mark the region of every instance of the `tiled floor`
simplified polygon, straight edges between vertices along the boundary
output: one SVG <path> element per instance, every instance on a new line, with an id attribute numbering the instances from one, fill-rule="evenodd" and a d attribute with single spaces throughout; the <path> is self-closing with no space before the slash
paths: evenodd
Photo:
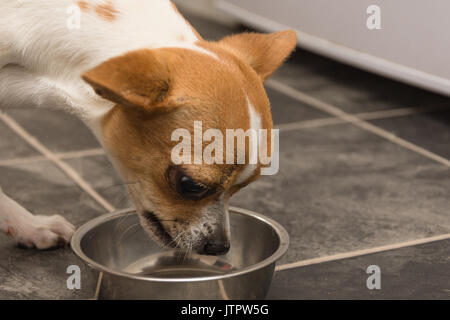
<path id="1" fill-rule="evenodd" d="M 292 269 L 277 272 L 267 299 L 284 299 L 288 300 L 299 299 L 449 299 L 450 291 L 449 281 L 450 273 L 450 266 L 449 251 L 450 241 L 446 240 L 374 254 Z M 373 271 L 367 271 L 368 266 L 378 266 L 380 271 L 380 289 L 367 289 L 367 279 L 373 275 Z M 373 283 L 371 278 L 368 283 Z"/>
<path id="2" fill-rule="evenodd" d="M 298 49 L 288 63 L 275 75 L 268 89 L 272 104 L 274 121 L 281 130 L 281 162 L 279 175 L 263 178 L 236 195 L 231 204 L 264 213 L 282 223 L 291 235 L 291 247 L 280 263 L 269 295 L 270 299 L 425 298 L 450 299 L 450 241 L 450 198 L 450 99 L 364 72 Z M 4 190 L 32 211 L 39 214 L 61 214 L 78 226 L 113 207 L 124 208 L 130 205 L 124 187 L 88 129 L 76 119 L 61 112 L 26 109 L 7 110 L 8 117 L 0 116 L 0 184 Z M 41 252 L 17 248 L 5 235 L 0 235 L 0 299 L 81 299 L 93 298 L 98 276 L 86 268 L 82 270 L 82 291 L 66 290 L 66 268 L 77 261 L 69 249 Z M 189 17 L 193 24 L 209 39 L 216 39 L 236 31 L 195 17 Z M 60 160 L 50 161 L 11 129 L 11 118 Z M 381 270 L 381 290 L 369 290 L 366 285 L 368 265 L 378 265 Z M 74 182 L 65 164 L 92 189 L 82 188 Z M 418 245 L 421 239 L 440 240 Z M 347 114 L 359 117 L 348 119 Z"/>

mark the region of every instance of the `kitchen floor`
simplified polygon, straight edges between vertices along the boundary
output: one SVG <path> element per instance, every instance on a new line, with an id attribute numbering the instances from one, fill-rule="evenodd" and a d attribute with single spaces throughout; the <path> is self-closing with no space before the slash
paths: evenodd
<path id="1" fill-rule="evenodd" d="M 299 49 L 267 84 L 274 120 L 280 131 L 280 171 L 276 176 L 264 177 L 235 196 L 231 204 L 262 213 L 284 224 L 290 235 L 291 243 L 289 251 L 279 263 L 268 299 L 450 299 L 450 99 L 352 68 Z M 125 208 L 130 206 L 124 187 L 89 130 L 75 118 L 59 111 L 39 110 L 18 107 L 0 114 L 0 184 L 5 192 L 36 214 L 61 214 L 78 226 L 114 208 Z M 82 267 L 82 289 L 73 291 L 66 288 L 67 267 L 74 264 L 82 266 L 69 248 L 42 252 L 17 248 L 9 237 L 2 234 L 0 238 L 0 299 L 91 299 L 95 297 L 98 275 L 86 267 Z M 218 39 L 225 35 L 239 31 L 188 15 L 189 20 L 207 39 Z M 367 289 L 368 266 L 377 265 L 381 273 L 381 289 Z"/>

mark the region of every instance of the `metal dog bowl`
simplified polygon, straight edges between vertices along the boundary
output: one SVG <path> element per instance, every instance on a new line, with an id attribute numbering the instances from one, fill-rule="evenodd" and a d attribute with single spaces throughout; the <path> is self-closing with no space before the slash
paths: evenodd
<path id="1" fill-rule="evenodd" d="M 224 299 L 264 299 L 268 291 L 273 275 L 275 264 L 286 252 L 289 244 L 289 238 L 285 229 L 278 223 L 257 213 L 237 208 L 230 208 L 231 238 L 231 249 L 227 255 L 218 257 L 193 254 L 187 255 L 182 251 L 164 249 L 155 244 L 140 226 L 137 214 L 132 209 L 102 216 L 87 223 L 77 230 L 70 244 L 76 255 L 93 268 L 103 273 L 99 294 L 99 299 Z"/>

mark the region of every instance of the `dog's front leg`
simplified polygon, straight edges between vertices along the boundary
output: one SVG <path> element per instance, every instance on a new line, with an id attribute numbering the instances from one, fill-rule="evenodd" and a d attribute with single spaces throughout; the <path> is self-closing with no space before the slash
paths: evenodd
<path id="1" fill-rule="evenodd" d="M 29 212 L 15 201 L 4 194 L 0 187 L 0 230 L 13 237 L 17 243 L 29 248 L 35 247 L 39 249 L 47 249 L 68 244 L 75 229 L 75 227 L 59 215 L 49 216 L 35 216 Z"/>

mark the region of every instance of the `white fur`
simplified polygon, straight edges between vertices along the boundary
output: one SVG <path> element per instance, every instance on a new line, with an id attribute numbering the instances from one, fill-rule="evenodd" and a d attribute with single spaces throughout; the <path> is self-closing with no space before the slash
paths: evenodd
<path id="1" fill-rule="evenodd" d="M 68 243 L 75 229 L 74 226 L 69 223 L 61 216 L 34 216 L 16 202 L 4 194 L 0 188 L 0 230 L 11 235 L 19 243 L 28 247 L 35 247 L 39 249 L 47 249 L 56 246 L 60 243 Z"/>
<path id="2" fill-rule="evenodd" d="M 199 217 L 194 223 L 189 226 L 189 227 L 182 238 L 179 234 L 174 241 L 178 244 L 182 244 L 186 247 L 197 250 L 204 246 L 204 241 L 210 236 L 210 232 L 220 236 L 225 240 L 229 240 L 231 237 L 228 205 L 225 200 L 225 196 L 223 193 L 213 204 L 204 208 Z"/>
<path id="3" fill-rule="evenodd" d="M 234 183 L 236 185 L 243 183 L 255 174 L 255 170 L 257 169 L 257 164 L 251 164 L 257 162 L 258 156 L 258 149 L 259 139 L 257 135 L 256 139 L 249 139 L 253 145 L 249 147 L 249 150 L 256 150 L 256 154 L 249 155 L 254 157 L 250 159 L 250 164 L 247 164 L 244 170 L 239 174 Z M 262 127 L 262 123 L 261 116 L 256 112 L 254 107 L 249 98 L 247 97 L 248 104 L 248 108 L 250 120 L 250 129 L 254 130 L 258 136 L 259 131 Z"/>
<path id="4" fill-rule="evenodd" d="M 76 0 L 1 0 L 0 5 L 1 18 L 0 25 L 0 68 L 8 63 L 20 65 L 23 69 L 23 89 L 31 89 L 32 95 L 27 97 L 33 100 L 45 84 L 48 101 L 67 101 L 65 105 L 59 105 L 80 116 L 89 125 L 100 140 L 98 122 L 113 104 L 96 96 L 91 88 L 79 77 L 86 71 L 111 58 L 133 50 L 146 48 L 177 47 L 190 49 L 213 55 L 204 49 L 196 46 L 195 42 L 199 40 L 185 20 L 174 10 L 169 0 L 111 0 L 113 7 L 118 12 L 115 20 L 107 21 L 101 18 L 92 10 L 86 13 L 81 12 L 80 29 L 68 29 L 67 22 L 73 14 L 68 14 L 68 8 L 76 6 Z M 5 91 L 20 92 L 22 103 L 27 92 L 16 85 L 11 91 L 6 85 L 0 95 L 1 104 L 11 105 L 11 94 L 5 95 Z M 9 69 L 1 73 L 0 80 L 4 85 L 17 77 L 17 70 Z M 86 2 L 93 6 L 104 3 L 106 0 L 90 0 Z M 57 88 L 56 93 L 51 94 L 53 88 Z M 33 84 L 37 84 L 36 88 L 32 88 Z"/>
<path id="5" fill-rule="evenodd" d="M 110 0 L 118 17 L 112 21 L 107 21 L 98 16 L 93 9 L 86 13 L 81 12 L 80 29 L 68 29 L 68 20 L 78 11 L 75 0 L 0 0 L 0 107 L 9 107 L 29 105 L 60 107 L 79 116 L 93 131 L 101 142 L 100 119 L 113 107 L 113 103 L 99 98 L 81 78 L 83 73 L 109 59 L 133 50 L 147 48 L 176 47 L 185 48 L 214 56 L 213 54 L 195 45 L 198 38 L 188 24 L 174 9 L 169 0 Z M 46 217 L 34 216 L 0 191 L 0 230 L 5 232 L 12 231 L 15 241 L 43 249 L 53 246 L 60 240 L 68 242 L 74 227 L 59 216 Z M 86 0 L 92 7 L 101 4 L 106 4 L 106 0 Z"/>

